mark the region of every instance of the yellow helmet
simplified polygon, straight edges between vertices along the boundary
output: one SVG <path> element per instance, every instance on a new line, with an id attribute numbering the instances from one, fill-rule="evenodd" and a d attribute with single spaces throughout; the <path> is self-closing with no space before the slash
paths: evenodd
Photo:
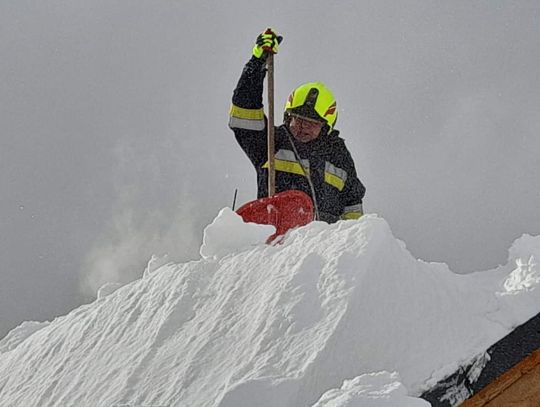
<path id="1" fill-rule="evenodd" d="M 328 127 L 327 134 L 332 130 L 337 120 L 337 109 L 336 102 L 332 93 L 322 82 L 309 82 L 301 85 L 291 92 L 285 105 L 285 115 L 287 119 L 289 114 L 297 114 L 301 116 L 318 120 L 326 123 Z"/>

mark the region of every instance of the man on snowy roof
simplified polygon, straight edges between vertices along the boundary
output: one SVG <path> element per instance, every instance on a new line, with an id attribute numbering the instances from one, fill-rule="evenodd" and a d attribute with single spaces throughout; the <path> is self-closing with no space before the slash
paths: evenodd
<path id="1" fill-rule="evenodd" d="M 283 124 L 275 128 L 275 191 L 301 190 L 311 197 L 318 212 L 318 219 L 332 224 L 340 219 L 356 219 L 363 215 L 362 202 L 365 192 L 365 188 L 357 176 L 353 160 L 338 131 L 334 128 L 337 118 L 336 102 L 331 92 L 322 82 L 309 82 L 301 85 L 292 92 L 286 102 Z M 256 169 L 258 186 L 258 199 L 268 196 L 268 164 L 266 139 L 267 123 L 263 108 L 263 84 L 266 72 L 267 49 L 276 54 L 281 39 L 273 30 L 269 29 L 257 37 L 252 57 L 245 66 L 233 95 L 229 126 L 234 132 L 237 141 Z"/>

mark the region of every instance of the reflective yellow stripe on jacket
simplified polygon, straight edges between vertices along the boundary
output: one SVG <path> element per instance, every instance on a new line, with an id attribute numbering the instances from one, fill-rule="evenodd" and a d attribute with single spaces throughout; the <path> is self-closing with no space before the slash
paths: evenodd
<path id="1" fill-rule="evenodd" d="M 296 159 L 296 157 L 293 151 L 289 150 L 280 149 L 275 155 L 275 167 L 277 171 L 292 173 L 299 175 L 306 176 L 306 171 L 309 175 L 309 160 L 301 160 L 302 165 Z M 268 168 L 268 162 L 266 162 L 262 168 Z"/>
<path id="2" fill-rule="evenodd" d="M 361 203 L 354 205 L 345 207 L 344 209 L 344 213 L 341 215 L 341 219 L 345 220 L 356 219 L 360 218 L 363 214 L 363 208 Z"/>
<path id="3" fill-rule="evenodd" d="M 325 162 L 325 182 L 335 187 L 340 191 L 342 191 L 345 185 L 347 178 L 347 172 L 339 168 L 328 162 Z"/>
<path id="4" fill-rule="evenodd" d="M 230 111 L 230 115 L 229 126 L 231 129 L 235 128 L 258 131 L 262 131 L 265 127 L 264 112 L 263 108 L 257 109 L 247 109 L 232 105 Z"/>

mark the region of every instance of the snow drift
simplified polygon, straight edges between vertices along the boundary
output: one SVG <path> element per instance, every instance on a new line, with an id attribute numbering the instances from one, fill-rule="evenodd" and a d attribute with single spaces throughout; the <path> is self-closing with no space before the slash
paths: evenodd
<path id="1" fill-rule="evenodd" d="M 270 232 L 268 226 L 244 225 L 230 209 L 224 209 L 206 230 L 200 260 L 183 264 L 172 264 L 153 258 L 141 279 L 120 288 L 113 286 L 101 291 L 99 299 L 49 323 L 24 325 L 0 342 L 0 405 L 7 407 L 32 406 L 133 406 L 282 407 L 427 406 L 427 402 L 415 397 L 461 365 L 478 359 L 481 370 L 485 349 L 540 311 L 540 269 L 536 263 L 540 255 L 540 237 L 523 236 L 511 247 L 508 265 L 489 271 L 464 275 L 453 274 L 444 263 L 428 263 L 415 259 L 393 235 L 385 220 L 369 214 L 357 221 L 344 221 L 332 225 L 316 222 L 290 232 L 280 245 L 268 246 L 263 243 Z"/>

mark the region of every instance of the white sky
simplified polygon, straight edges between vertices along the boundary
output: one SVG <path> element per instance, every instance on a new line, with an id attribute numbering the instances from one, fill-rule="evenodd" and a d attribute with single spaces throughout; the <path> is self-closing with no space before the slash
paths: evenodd
<path id="1" fill-rule="evenodd" d="M 236 2 L 182 1 L 34 1 L 0 2 L 0 81 L 2 88 L 0 99 L 0 337 L 22 320 L 49 319 L 91 298 L 92 289 L 105 279 L 127 280 L 140 274 L 151 254 L 168 252 L 173 261 L 197 258 L 203 228 L 223 206 L 230 205 L 236 186 L 242 203 L 255 197 L 255 173 L 226 126 L 230 96 L 258 32 L 271 25 L 285 37 L 276 62 L 276 109 L 278 113 L 289 91 L 304 81 L 321 80 L 334 90 L 339 108 L 338 126 L 355 159 L 359 175 L 367 188 L 365 209 L 383 216 L 416 257 L 447 263 L 457 272 L 487 269 L 505 262 L 509 244 L 523 233 L 540 234 L 540 136 L 540 4 L 535 1 L 468 1 L 438 2 L 416 1 L 266 2 L 241 0 Z"/>

